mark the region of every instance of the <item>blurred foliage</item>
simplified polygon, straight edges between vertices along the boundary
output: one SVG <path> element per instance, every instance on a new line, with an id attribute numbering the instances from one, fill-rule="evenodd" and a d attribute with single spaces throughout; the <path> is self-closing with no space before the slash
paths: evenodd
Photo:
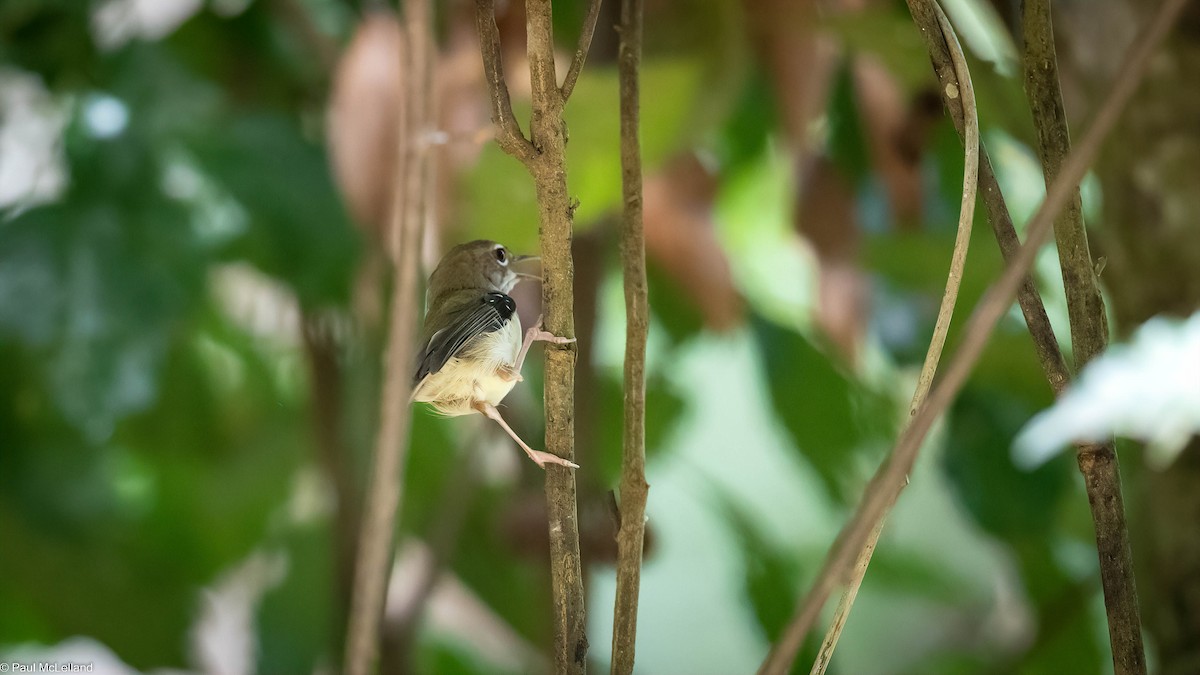
<path id="1" fill-rule="evenodd" d="M 0 220 L 0 654 L 19 643 L 55 644 L 76 635 L 93 636 L 134 668 L 203 668 L 193 649 L 208 597 L 258 553 L 285 560 L 281 576 L 261 586 L 251 607 L 258 673 L 308 673 L 336 662 L 341 624 L 333 475 L 339 462 L 352 491 L 362 487 L 378 414 L 380 327 L 355 315 L 373 248 L 351 224 L 328 167 L 323 111 L 330 76 L 317 43 L 344 44 L 365 1 L 210 2 L 166 35 L 101 46 L 92 14 L 100 4 L 65 0 L 7 0 L 0 5 L 0 70 L 35 74 L 68 121 L 58 144 L 69 187 L 49 204 L 9 204 Z M 775 429 L 740 428 L 746 447 L 719 448 L 730 469 L 694 490 L 710 508 L 650 501 L 651 527 L 663 553 L 650 552 L 647 576 L 687 539 L 682 565 L 727 550 L 737 573 L 702 585 L 736 590 L 759 648 L 778 635 L 823 555 L 829 538 L 794 540 L 795 513 L 757 510 L 749 449 L 783 444 L 770 479 L 789 482 L 796 467 L 811 482 L 788 487 L 839 524 L 898 428 L 945 280 L 961 184 L 961 146 L 944 120 L 932 129 L 921 160 L 923 223 L 918 229 L 868 228 L 855 259 L 873 293 L 864 359 L 849 365 L 811 324 L 813 259 L 794 234 L 792 193 L 798 181 L 781 132 L 781 103 L 739 3 L 691 1 L 650 6 L 643 84 L 642 143 L 648 177 L 685 151 L 701 155 L 719 182 L 718 233 L 748 308 L 747 327 L 722 338 L 708 334 L 696 299 L 659 259 L 650 260 L 651 337 L 646 434 L 652 484 L 685 475 L 703 449 L 685 444 L 701 388 L 741 394 L 752 383 Z M 909 489 L 945 493 L 953 509 L 925 525 L 939 543 L 925 549 L 894 538 L 881 545 L 862 593 L 900 608 L 932 607 L 930 626 L 908 621 L 855 639 L 852 619 L 843 649 L 921 636 L 894 654 L 873 647 L 851 662 L 874 672 L 1099 672 L 1107 666 L 1103 632 L 1097 630 L 1095 564 L 1084 498 L 1067 457 L 1027 473 L 1012 466 L 1008 447 L 1023 422 L 1051 399 L 1019 316 L 1001 323 L 968 387 L 928 446 L 937 478 Z M 450 572 L 497 621 L 537 650 L 549 643 L 550 605 L 542 520 L 527 526 L 521 508 L 540 499 L 540 477 L 522 457 L 480 458 L 477 428 L 416 409 L 399 535 L 435 542 L 461 505 L 461 532 L 446 552 Z M 852 182 L 860 212 L 887 213 L 850 60 L 864 53 L 885 62 L 906 98 L 929 87 L 928 61 L 900 3 L 825 19 L 821 29 L 844 43 L 815 143 Z M 609 228 L 620 199 L 616 69 L 601 53 L 588 61 L 568 110 L 570 180 L 579 228 Z M 488 143 L 476 163 L 448 178 L 464 235 L 500 239 L 516 250 L 535 250 L 537 213 L 531 182 L 516 162 Z M 581 490 L 581 515 L 617 483 L 623 402 L 616 341 L 623 315 L 600 304 L 594 367 L 595 472 Z M 504 670 L 458 634 L 421 622 L 411 666 L 421 673 L 492 673 Z M 973 60 L 983 124 L 1021 141 L 1032 136 L 1019 82 Z M 983 216 L 979 216 L 950 342 L 952 350 L 970 308 L 1002 267 Z M 735 382 L 687 379 L 685 363 L 705 345 L 719 340 L 747 347 L 756 366 Z M 656 531 L 655 513 L 677 508 L 721 525 L 720 550 L 702 549 L 689 532 Z M 538 430 L 539 379 L 532 362 L 526 387 L 507 402 L 518 430 Z M 334 460 L 314 434 L 319 401 L 340 402 Z M 973 576 L 948 563 L 956 547 L 971 548 L 1011 573 Z M 341 389 L 318 392 L 310 368 L 317 349 L 331 349 Z M 584 4 L 556 3 L 556 34 L 570 50 Z M 1004 179 L 1038 190 L 1040 176 L 995 154 Z M 983 613 L 1020 625 L 1019 635 L 993 636 Z M 613 254 L 606 257 L 602 288 L 620 274 Z M 661 642 L 655 625 L 642 621 L 643 641 Z M 588 560 L 591 578 L 612 573 L 605 564 Z M 731 610 L 711 622 L 726 627 L 742 615 Z M 810 643 L 795 670 L 805 671 L 816 646 Z M 323 341 L 305 342 L 300 330 L 321 332 Z"/>

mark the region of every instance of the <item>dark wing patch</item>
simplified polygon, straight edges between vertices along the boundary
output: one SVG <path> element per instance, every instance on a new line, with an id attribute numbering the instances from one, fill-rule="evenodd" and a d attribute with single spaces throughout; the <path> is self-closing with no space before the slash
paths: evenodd
<path id="1" fill-rule="evenodd" d="M 429 374 L 437 372 L 469 342 L 480 335 L 500 330 L 514 314 L 516 309 L 515 301 L 504 293 L 490 292 L 483 295 L 478 303 L 468 305 L 459 310 L 450 320 L 450 325 L 434 333 L 427 344 L 423 345 L 419 354 L 413 384 L 417 384 Z"/>

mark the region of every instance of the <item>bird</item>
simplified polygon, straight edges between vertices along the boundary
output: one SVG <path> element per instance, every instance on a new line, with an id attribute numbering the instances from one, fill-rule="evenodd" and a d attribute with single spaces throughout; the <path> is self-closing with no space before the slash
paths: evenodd
<path id="1" fill-rule="evenodd" d="M 456 246 L 445 254 L 429 278 L 425 319 L 419 339 L 410 402 L 426 402 L 444 416 L 457 416 L 479 413 L 497 422 L 539 467 L 554 464 L 576 469 L 578 465 L 552 453 L 534 450 L 515 433 L 499 413 L 497 406 L 522 378 L 520 370 L 532 342 L 543 341 L 561 345 L 575 342 L 575 338 L 557 336 L 543 329 L 541 317 L 523 336 L 515 301 L 509 294 L 522 279 L 541 279 L 536 275 L 515 270 L 519 263 L 538 260 L 537 256 L 513 255 L 504 245 L 488 240 L 476 240 Z"/>

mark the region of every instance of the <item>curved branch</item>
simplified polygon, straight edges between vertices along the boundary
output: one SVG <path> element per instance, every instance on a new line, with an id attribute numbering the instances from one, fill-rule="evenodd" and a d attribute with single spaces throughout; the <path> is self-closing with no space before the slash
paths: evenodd
<path id="1" fill-rule="evenodd" d="M 570 98 L 589 51 L 594 31 L 599 15 L 602 0 L 590 0 L 587 14 L 582 25 L 578 44 L 572 62 L 560 88 L 561 97 L 564 103 Z"/>
<path id="2" fill-rule="evenodd" d="M 1093 124 L 1078 147 L 1070 153 L 1041 205 L 1029 223 L 1027 241 L 1019 250 L 999 280 L 982 299 L 966 327 L 961 345 L 940 382 L 900 436 L 893 450 L 871 480 L 853 516 L 839 534 L 814 582 L 798 607 L 796 613 L 759 673 L 784 673 L 832 591 L 840 581 L 836 574 L 851 565 L 867 542 L 871 532 L 902 489 L 921 445 L 933 423 L 948 407 L 963 385 L 983 351 L 991 333 L 1012 302 L 1024 276 L 1030 271 L 1038 250 L 1049 234 L 1054 217 L 1067 202 L 1145 74 L 1152 55 L 1178 17 L 1187 0 L 1165 0 L 1149 26 L 1135 42 Z M 927 4 L 932 0 L 909 0 L 910 11 L 934 12 Z"/>
<path id="3" fill-rule="evenodd" d="M 949 46 L 958 86 L 944 93 L 951 99 L 961 99 L 964 116 L 964 165 L 963 190 L 956 238 L 948 277 L 931 340 L 910 405 L 910 419 L 923 404 L 930 390 L 941 358 L 962 280 L 972 230 L 978 182 L 980 138 L 976 99 L 966 59 L 953 28 L 939 8 L 937 15 L 942 36 Z M 825 637 L 812 668 L 810 675 L 824 675 L 854 602 L 890 510 L 890 504 L 873 529 L 848 575 L 848 580 L 833 621 Z"/>

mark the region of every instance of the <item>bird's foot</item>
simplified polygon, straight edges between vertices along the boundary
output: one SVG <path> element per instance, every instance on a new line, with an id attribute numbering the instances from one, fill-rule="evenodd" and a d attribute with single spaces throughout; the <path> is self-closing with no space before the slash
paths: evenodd
<path id="1" fill-rule="evenodd" d="M 546 464 L 555 464 L 574 469 L 580 469 L 579 465 L 552 453 L 541 451 L 531 450 L 527 450 L 528 456 L 540 467 L 545 469 Z"/>

